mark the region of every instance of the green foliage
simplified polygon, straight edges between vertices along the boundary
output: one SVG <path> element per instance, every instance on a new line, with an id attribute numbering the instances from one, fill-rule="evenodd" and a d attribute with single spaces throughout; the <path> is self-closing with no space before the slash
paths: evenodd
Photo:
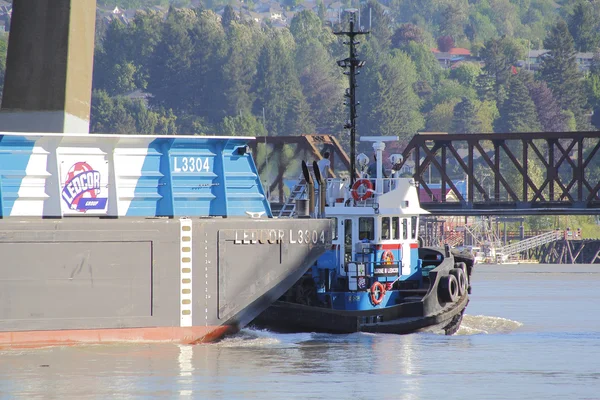
<path id="1" fill-rule="evenodd" d="M 302 89 L 311 110 L 311 115 L 318 132 L 334 132 L 343 125 L 344 115 L 343 96 L 346 85 L 343 74 L 340 74 L 340 69 L 321 43 L 313 39 L 301 42 L 296 51 L 296 69 Z"/>
<path id="2" fill-rule="evenodd" d="M 568 29 L 574 40 L 577 51 L 584 52 L 591 52 L 596 50 L 600 41 L 600 36 L 598 33 L 598 25 L 595 16 L 594 17 L 592 5 L 586 1 L 580 1 L 575 5 L 573 13 L 568 20 Z"/>
<path id="3" fill-rule="evenodd" d="M 463 62 L 457 67 L 451 70 L 449 78 L 456 79 L 460 84 L 469 87 L 475 87 L 477 79 L 482 72 L 482 69 L 480 65 L 475 63 L 469 62 Z"/>
<path id="4" fill-rule="evenodd" d="M 507 98 L 499 109 L 500 115 L 496 122 L 495 129 L 496 132 L 535 132 L 540 130 L 540 125 L 537 118 L 537 114 L 534 102 L 531 98 L 528 90 L 520 76 L 511 77 L 508 87 L 508 94 Z"/>
<path id="5" fill-rule="evenodd" d="M 496 93 L 496 101 L 501 101 L 501 89 L 507 82 L 511 74 L 512 67 L 525 57 L 526 52 L 522 45 L 515 39 L 506 37 L 496 39 L 492 39 L 486 42 L 484 47 L 481 52 L 482 61 L 485 63 L 484 72 L 495 80 L 494 88 Z"/>
<path id="6" fill-rule="evenodd" d="M 540 232 L 550 230 L 554 228 L 554 217 L 550 216 L 526 216 L 524 222 L 525 225 L 528 226 L 528 230 L 536 232 Z"/>
<path id="7" fill-rule="evenodd" d="M 575 116 L 578 127 L 587 127 L 587 122 L 584 118 L 583 108 L 585 104 L 585 99 L 583 95 L 582 77 L 579 71 L 575 58 L 575 51 L 573 39 L 564 20 L 559 20 L 553 27 L 544 41 L 544 47 L 550 51 L 544 55 L 541 63 L 540 76 L 546 82 L 561 106 L 565 110 L 571 110 Z"/>
<path id="8" fill-rule="evenodd" d="M 481 122 L 478 118 L 474 104 L 469 98 L 465 97 L 454 107 L 454 109 L 451 132 L 456 133 L 479 133 L 481 129 Z"/>
<path id="9" fill-rule="evenodd" d="M 0 100 L 1 100 L 4 82 L 5 73 L 6 69 L 6 59 L 8 43 L 8 35 L 0 32 Z"/>
<path id="10" fill-rule="evenodd" d="M 461 101 L 465 97 L 472 99 L 476 99 L 476 93 L 474 89 L 461 85 L 458 81 L 454 80 L 443 80 L 435 89 L 433 98 L 433 102 L 436 104 L 444 103 L 450 100 L 454 100 Z"/>
<path id="11" fill-rule="evenodd" d="M 427 116 L 426 125 L 425 130 L 429 132 L 450 132 L 452 128 L 452 123 L 454 116 L 454 107 L 459 100 L 456 98 L 442 103 L 438 103 Z"/>
<path id="12" fill-rule="evenodd" d="M 389 0 L 383 6 L 378 2 L 345 1 L 348 6 L 361 7 L 362 25 L 371 30 L 371 35 L 359 38 L 359 57 L 368 62 L 358 78 L 358 128 L 359 134 L 396 134 L 407 136 L 423 128 L 438 131 L 493 131 L 495 119 L 497 128 L 553 131 L 588 128 L 585 107 L 600 110 L 600 57 L 594 63 L 585 78 L 579 74 L 573 56 L 575 49 L 590 50 L 597 46 L 599 6 L 597 2 L 564 2 L 559 9 L 552 0 Z M 123 0 L 116 3 L 99 0 L 98 5 L 105 10 L 142 8 L 127 25 L 115 20 L 106 25 L 100 17 L 97 22 L 97 43 L 94 63 L 95 113 L 110 112 L 110 117 L 95 117 L 96 128 L 129 132 L 179 132 L 202 134 L 251 132 L 275 134 L 326 133 L 339 132 L 348 112 L 343 106 L 343 91 L 349 83 L 334 61 L 347 56 L 347 48 L 324 22 L 326 9 L 322 0 L 316 2 L 318 12 L 304 11 L 297 13 L 290 23 L 290 28 L 273 30 L 244 19 L 244 12 L 227 0 L 210 0 L 194 10 L 176 8 L 189 5 L 189 0 Z M 526 98 L 512 98 L 517 84 L 509 86 L 514 66 L 524 59 L 528 49 L 548 48 L 550 52 L 535 79 L 525 82 L 538 114 L 536 118 L 523 118 L 529 104 Z M 436 44 L 433 39 L 444 35 L 482 58 L 483 71 L 477 63 L 464 62 L 453 69 L 442 69 L 431 50 Z M 149 93 L 149 106 L 121 97 L 134 91 Z M 0 79 L 4 70 L 6 38 L 0 38 Z M 155 5 L 170 6 L 167 15 L 144 9 Z M 509 105 L 523 102 L 524 108 L 521 115 L 511 113 Z M 568 22 L 564 27 L 554 19 L 561 14 Z M 213 13 L 225 6 L 222 19 Z M 568 34 L 575 38 L 569 50 Z M 348 28 L 346 22 L 334 29 Z M 600 121 L 599 110 L 592 119 Z M 262 127 L 263 109 L 266 127 Z"/>
<path id="13" fill-rule="evenodd" d="M 459 2 L 445 5 L 440 15 L 439 22 L 439 36 L 448 36 L 457 41 L 465 37 L 463 27 L 468 19 L 467 10 L 469 5 L 465 2 Z"/>
<path id="14" fill-rule="evenodd" d="M 232 117 L 226 116 L 223 120 L 221 126 L 221 134 L 235 136 L 266 136 L 266 131 L 263 125 L 256 117 L 249 113 L 246 112 L 238 116 Z"/>
<path id="15" fill-rule="evenodd" d="M 175 125 L 176 118 L 170 110 L 166 111 L 164 110 L 154 111 L 148 108 L 144 101 L 139 99 L 134 100 L 123 97 L 111 97 L 104 91 L 94 91 L 92 98 L 91 120 L 90 125 L 90 132 L 94 133 L 145 134 L 173 134 L 177 133 L 176 124 Z"/>
<path id="16" fill-rule="evenodd" d="M 255 114 L 265 113 L 266 119 L 266 128 L 269 135 L 295 135 L 313 131 L 313 125 L 310 115 L 310 110 L 302 91 L 294 65 L 293 55 L 295 44 L 292 35 L 287 31 L 270 30 L 268 38 L 265 42 L 258 60 L 258 66 L 254 89 L 257 96 L 254 107 Z"/>
<path id="17" fill-rule="evenodd" d="M 476 110 L 478 119 L 481 123 L 479 133 L 494 133 L 493 125 L 494 121 L 499 117 L 499 112 L 495 102 L 493 101 L 488 100 L 480 102 L 476 102 Z"/>
<path id="18" fill-rule="evenodd" d="M 399 135 L 405 137 L 413 134 L 424 127 L 424 120 L 419 111 L 420 101 L 413 88 L 417 80 L 415 65 L 405 53 L 396 50 L 389 54 L 383 54 L 376 60 L 376 64 L 372 65 L 365 69 L 365 77 L 361 86 L 364 91 L 360 91 L 360 97 L 365 98 L 364 107 L 366 115 L 359 119 L 359 131 L 366 135 Z"/>
<path id="19" fill-rule="evenodd" d="M 589 105 L 593 108 L 598 108 L 600 105 L 600 75 L 595 73 L 591 73 L 586 76 L 584 81 L 584 85 L 586 92 Z"/>
<path id="20" fill-rule="evenodd" d="M 117 6 L 122 9 L 138 9 L 146 7 L 161 6 L 167 6 L 172 2 L 169 0 L 117 0 L 119 1 L 111 0 L 97 0 L 98 7 L 113 9 L 116 5 Z M 183 4 L 179 6 L 185 6 L 189 5 L 189 1 L 178 1 Z"/>
<path id="21" fill-rule="evenodd" d="M 435 85 L 440 80 L 443 73 L 439 63 L 427 45 L 413 41 L 411 41 L 405 45 L 400 49 L 407 53 L 414 63 L 418 74 L 419 80 L 426 82 L 430 85 Z"/>

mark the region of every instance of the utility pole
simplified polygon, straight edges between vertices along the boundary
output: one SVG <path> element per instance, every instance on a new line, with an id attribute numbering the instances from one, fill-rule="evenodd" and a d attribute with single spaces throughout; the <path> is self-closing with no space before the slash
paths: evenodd
<path id="1" fill-rule="evenodd" d="M 346 35 L 350 40 L 342 42 L 349 46 L 349 57 L 345 59 L 337 61 L 338 66 L 350 69 L 343 72 L 349 76 L 349 88 L 346 89 L 345 96 L 348 100 L 343 101 L 345 105 L 349 105 L 350 109 L 350 118 L 343 127 L 350 130 L 350 145 L 351 149 L 350 162 L 350 187 L 354 186 L 355 176 L 355 160 L 356 156 L 355 152 L 356 130 L 356 108 L 360 103 L 356 101 L 356 76 L 360 73 L 359 69 L 365 65 L 365 60 L 358 60 L 355 46 L 361 43 L 355 40 L 356 36 L 370 33 L 362 30 L 356 31 L 354 26 L 357 9 L 346 9 L 350 16 L 350 31 L 334 32 L 335 35 Z"/>

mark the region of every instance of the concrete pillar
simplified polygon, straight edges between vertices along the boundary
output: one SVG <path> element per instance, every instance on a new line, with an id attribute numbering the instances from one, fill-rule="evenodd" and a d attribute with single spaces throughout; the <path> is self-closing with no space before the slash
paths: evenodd
<path id="1" fill-rule="evenodd" d="M 50 132 L 89 133 L 96 10 L 96 0 L 13 0 L 13 9 L 7 57 L 5 79 L 2 103 L 0 110 L 0 131 L 31 132 Z"/>

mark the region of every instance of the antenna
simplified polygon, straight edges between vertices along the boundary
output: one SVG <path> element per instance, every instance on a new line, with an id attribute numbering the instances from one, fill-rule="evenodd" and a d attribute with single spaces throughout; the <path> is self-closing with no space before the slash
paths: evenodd
<path id="1" fill-rule="evenodd" d="M 347 9 L 346 12 L 349 13 L 349 31 L 334 32 L 335 35 L 342 35 L 346 36 L 350 39 L 343 43 L 349 45 L 349 57 L 337 61 L 338 66 L 350 70 L 343 73 L 349 77 L 349 87 L 346 91 L 345 98 L 346 96 L 345 104 L 349 106 L 350 110 L 350 116 L 343 128 L 350 130 L 350 144 L 351 150 L 350 163 L 350 182 L 351 188 L 354 184 L 356 168 L 355 167 L 356 119 L 356 106 L 360 103 L 356 101 L 356 76 L 361 71 L 356 71 L 365 65 L 365 60 L 358 60 L 355 46 L 360 43 L 354 39 L 358 35 L 368 34 L 370 32 L 354 31 L 355 14 L 360 10 L 354 9 Z"/>

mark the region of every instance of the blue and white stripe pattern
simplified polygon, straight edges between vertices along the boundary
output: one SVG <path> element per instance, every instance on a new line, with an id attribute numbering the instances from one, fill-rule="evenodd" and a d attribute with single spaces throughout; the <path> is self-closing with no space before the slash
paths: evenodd
<path id="1" fill-rule="evenodd" d="M 0 217 L 19 216 L 59 217 L 69 215 L 138 216 L 142 217 L 161 216 L 246 216 L 250 213 L 263 213 L 266 217 L 272 215 L 252 157 L 249 153 L 241 151 L 252 138 L 240 137 L 56 134 L 34 134 L 0 133 Z"/>

